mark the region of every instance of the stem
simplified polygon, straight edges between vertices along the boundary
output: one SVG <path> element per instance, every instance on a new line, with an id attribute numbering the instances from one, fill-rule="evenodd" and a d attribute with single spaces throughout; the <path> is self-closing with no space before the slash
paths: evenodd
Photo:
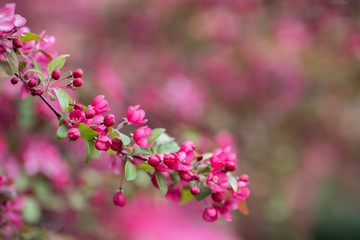
<path id="1" fill-rule="evenodd" d="M 125 126 L 131 124 L 126 120 L 122 122 L 114 129 L 119 130 Z"/>
<path id="2" fill-rule="evenodd" d="M 60 120 L 61 116 L 61 114 L 47 101 L 42 95 L 38 96 L 45 102 L 54 113 L 59 120 Z"/>

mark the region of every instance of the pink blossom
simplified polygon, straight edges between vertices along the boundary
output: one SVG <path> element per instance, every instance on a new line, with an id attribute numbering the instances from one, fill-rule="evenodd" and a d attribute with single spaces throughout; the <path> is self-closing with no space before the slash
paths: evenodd
<path id="1" fill-rule="evenodd" d="M 148 126 L 145 126 L 138 128 L 134 133 L 133 137 L 137 145 L 138 144 L 140 147 L 145 148 L 149 148 L 151 144 L 147 140 L 151 135 L 152 137 L 152 132 L 150 128 Z"/>
<path id="2" fill-rule="evenodd" d="M 179 158 L 177 154 L 172 153 L 170 154 L 165 154 L 164 159 L 164 163 L 169 169 L 173 170 L 178 169 L 180 164 L 179 163 Z"/>
<path id="3" fill-rule="evenodd" d="M 137 106 L 129 106 L 127 112 L 126 117 L 128 121 L 129 122 L 135 125 L 140 125 L 145 124 L 148 120 L 143 118 L 145 117 L 145 111 L 141 109 L 139 109 L 140 105 L 135 105 Z"/>
<path id="4" fill-rule="evenodd" d="M 236 156 L 235 152 L 232 151 L 231 146 L 230 148 L 229 146 L 222 149 L 217 149 L 214 153 L 210 159 L 211 165 L 214 169 L 221 169 L 222 167 L 226 167 L 227 164 L 229 169 L 226 170 L 235 170 Z"/>
<path id="5" fill-rule="evenodd" d="M 74 141 L 78 140 L 81 136 L 80 130 L 76 128 L 73 128 L 69 129 L 68 133 L 68 137 L 72 140 Z"/>
<path id="6" fill-rule="evenodd" d="M 96 97 L 95 97 L 93 101 L 92 102 L 91 106 L 93 106 L 96 113 L 97 114 L 101 114 L 106 112 L 110 109 L 108 107 L 108 103 L 105 99 L 105 97 L 104 95 L 100 95 Z"/>
<path id="7" fill-rule="evenodd" d="M 219 217 L 219 213 L 218 210 L 213 207 L 209 207 L 205 209 L 203 213 L 203 218 L 205 221 L 212 222 L 216 221 Z"/>
<path id="8" fill-rule="evenodd" d="M 193 165 L 192 165 L 189 163 L 195 159 L 190 155 L 192 155 L 191 152 L 188 156 L 185 152 L 177 152 L 179 153 L 175 154 L 177 156 L 179 165 L 178 165 L 177 169 L 184 171 L 191 171 L 189 170 L 193 169 Z M 194 156 L 195 158 L 195 155 Z M 191 157 L 188 157 L 189 156 Z"/>
<path id="9" fill-rule="evenodd" d="M 248 184 L 248 179 L 247 175 L 242 175 L 237 183 L 238 188 L 236 192 L 232 189 L 232 194 L 233 198 L 240 200 L 245 199 L 250 195 L 250 190 L 246 187 Z"/>
<path id="10" fill-rule="evenodd" d="M 185 160 L 186 163 L 188 163 L 192 162 L 195 158 L 195 152 L 194 154 L 195 147 L 194 143 L 190 141 L 185 141 L 181 146 L 178 152 L 182 152 L 186 153 Z"/>
<path id="11" fill-rule="evenodd" d="M 215 209 L 223 216 L 226 221 L 231 222 L 232 220 L 232 216 L 230 211 L 238 208 L 238 202 L 230 199 L 226 199 L 223 205 L 221 206 L 215 206 Z"/>
<path id="12" fill-rule="evenodd" d="M 100 150 L 101 151 L 108 151 L 110 149 L 112 142 L 110 138 L 104 135 L 99 135 L 96 140 L 95 145 L 96 149 Z"/>
<path id="13" fill-rule="evenodd" d="M 69 120 L 66 118 L 64 119 L 68 127 L 73 128 L 77 126 L 80 123 L 85 121 L 85 115 L 82 111 L 78 110 L 74 110 L 70 113 L 69 118 L 71 120 Z"/>
<path id="14" fill-rule="evenodd" d="M 17 14 L 15 14 L 15 3 L 8 3 L 4 7 L 0 9 L 0 32 L 4 33 L 9 32 L 15 28 L 17 28 L 21 27 L 26 24 L 26 19 L 21 16 Z"/>
<path id="15" fill-rule="evenodd" d="M 209 186 L 212 191 L 221 193 L 225 192 L 225 190 L 229 185 L 228 181 L 228 177 L 225 173 L 221 172 L 216 171 L 218 170 L 214 170 L 209 173 L 207 178 L 207 182 Z"/>

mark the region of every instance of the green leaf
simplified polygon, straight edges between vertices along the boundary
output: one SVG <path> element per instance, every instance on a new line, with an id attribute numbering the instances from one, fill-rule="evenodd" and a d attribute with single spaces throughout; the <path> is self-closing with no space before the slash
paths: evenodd
<path id="1" fill-rule="evenodd" d="M 64 119 L 66 118 L 66 114 L 64 112 L 61 116 L 60 120 L 59 121 L 59 126 L 64 125 L 62 124 L 66 124 L 65 120 Z"/>
<path id="2" fill-rule="evenodd" d="M 86 140 L 91 140 L 95 137 L 99 135 L 99 133 L 93 130 L 85 124 L 83 123 L 79 123 L 76 128 L 78 128 L 79 129 L 81 134 L 81 138 L 82 138 Z"/>
<path id="3" fill-rule="evenodd" d="M 20 40 L 23 42 L 26 42 L 34 40 L 45 40 L 43 41 L 47 42 L 47 39 L 45 39 L 33 33 L 26 32 L 22 34 L 26 36 L 20 36 Z"/>
<path id="4" fill-rule="evenodd" d="M 205 199 L 205 198 L 211 194 L 211 189 L 209 187 L 206 189 L 204 189 L 202 188 L 200 183 L 195 183 L 194 185 L 198 186 L 200 190 L 200 193 L 196 195 L 195 194 L 195 199 L 196 197 L 197 201 L 201 201 Z"/>
<path id="5" fill-rule="evenodd" d="M 122 133 L 119 132 L 120 138 L 122 141 L 124 146 L 128 145 L 129 144 L 130 144 L 131 139 L 126 135 Z"/>
<path id="6" fill-rule="evenodd" d="M 91 158 L 91 150 L 90 141 L 85 141 L 86 151 L 85 159 L 83 163 L 83 165 L 87 164 L 87 162 L 88 164 Z"/>
<path id="7" fill-rule="evenodd" d="M 164 197 L 166 194 L 168 190 L 168 187 L 166 178 L 163 173 L 157 170 L 155 170 L 155 174 L 157 182 L 159 186 L 161 192 L 161 196 Z"/>
<path id="8" fill-rule="evenodd" d="M 230 173 L 232 172 L 227 172 L 228 180 L 228 181 L 230 184 L 232 188 L 236 193 L 238 189 L 237 182 L 236 178 Z"/>
<path id="9" fill-rule="evenodd" d="M 0 77 L 7 78 L 7 77 L 11 77 L 12 75 L 12 71 L 10 67 L 10 66 L 7 61 L 4 61 L 0 60 Z"/>
<path id="10" fill-rule="evenodd" d="M 173 141 L 171 142 L 166 143 L 161 146 L 160 145 L 159 152 L 160 153 L 174 153 L 178 151 L 179 149 L 179 147 L 177 143 Z"/>
<path id="11" fill-rule="evenodd" d="M 32 60 L 32 61 L 34 65 L 35 69 L 38 69 L 36 70 L 41 71 L 41 68 L 38 62 L 31 56 L 28 57 Z"/>
<path id="12" fill-rule="evenodd" d="M 96 159 L 97 159 L 100 157 L 101 153 L 103 152 L 96 149 L 94 141 L 90 140 L 87 140 L 86 143 L 86 150 L 87 154 L 88 152 L 90 153 L 90 157 Z"/>
<path id="13" fill-rule="evenodd" d="M 160 136 L 161 135 L 165 132 L 165 129 L 163 128 L 156 128 L 152 130 L 152 137 L 151 135 L 148 139 L 147 137 L 148 142 L 150 142 L 150 144 L 151 144 L 156 141 L 156 138 L 157 140 Z"/>
<path id="14" fill-rule="evenodd" d="M 50 100 L 54 102 L 55 100 L 56 102 L 56 97 L 52 94 L 49 92 L 48 93 L 48 94 L 50 98 Z"/>
<path id="15" fill-rule="evenodd" d="M 156 141 L 157 144 L 160 145 L 170 142 L 174 141 L 175 140 L 174 138 L 169 136 L 168 134 L 164 132 L 164 133 L 160 135 L 160 136 Z"/>
<path id="16" fill-rule="evenodd" d="M 37 223 L 40 219 L 41 214 L 40 207 L 38 203 L 34 198 L 30 197 L 26 197 L 25 205 L 23 211 L 23 217 L 26 222 L 33 223 Z"/>
<path id="17" fill-rule="evenodd" d="M 52 73 L 55 69 L 59 69 L 60 70 L 63 66 L 65 63 L 66 57 L 71 56 L 69 55 L 61 55 L 57 57 L 51 61 L 48 65 L 47 70 L 50 75 L 52 74 Z"/>
<path id="18" fill-rule="evenodd" d="M 183 189 L 182 187 L 180 194 L 181 192 L 181 199 L 180 203 L 183 204 L 187 203 L 188 202 L 194 198 L 194 195 L 192 195 L 190 189 L 188 187 L 184 187 Z"/>
<path id="19" fill-rule="evenodd" d="M 137 167 L 142 170 L 146 171 L 150 171 L 155 170 L 153 169 L 155 168 L 150 165 L 146 163 L 144 163 L 138 166 Z"/>
<path id="20" fill-rule="evenodd" d="M 37 75 L 42 77 L 45 78 L 45 77 L 42 72 L 36 69 L 28 69 L 25 73 L 25 74 L 29 72 L 35 72 Z"/>
<path id="21" fill-rule="evenodd" d="M 70 97 L 64 90 L 58 89 L 54 89 L 55 93 L 57 97 L 61 108 L 63 113 L 65 113 L 69 107 L 70 99 L 69 101 Z"/>
<path id="22" fill-rule="evenodd" d="M 136 169 L 134 165 L 128 160 L 127 159 L 125 166 L 125 178 L 127 181 L 131 181 L 135 179 L 136 177 Z"/>
<path id="23" fill-rule="evenodd" d="M 58 128 L 56 135 L 58 139 L 63 139 L 67 136 L 69 128 L 66 124 L 62 125 Z"/>
<path id="24" fill-rule="evenodd" d="M 149 150 L 141 147 L 136 147 L 133 153 L 133 155 L 146 155 L 151 154 Z"/>
<path id="25" fill-rule="evenodd" d="M 203 155 L 202 153 L 203 159 L 201 160 L 206 160 L 211 158 L 213 154 L 214 153 L 204 153 Z"/>
<path id="26" fill-rule="evenodd" d="M 9 64 L 11 71 L 11 75 L 13 75 L 19 71 L 19 62 L 17 57 L 16 54 L 12 48 L 11 51 L 12 52 L 4 52 L 4 56 L 5 56 Z"/>
<path id="27" fill-rule="evenodd" d="M 179 173 L 172 173 L 174 174 L 170 174 L 170 177 L 175 184 L 178 184 L 180 181 L 181 180 L 179 175 L 177 174 Z"/>

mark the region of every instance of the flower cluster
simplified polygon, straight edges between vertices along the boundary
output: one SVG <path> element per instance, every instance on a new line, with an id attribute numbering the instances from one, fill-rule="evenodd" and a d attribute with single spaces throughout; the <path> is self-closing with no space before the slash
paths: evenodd
<path id="1" fill-rule="evenodd" d="M 86 154 L 84 164 L 88 163 L 93 158 L 99 158 L 103 151 L 119 159 L 123 165 L 122 178 L 128 181 L 135 180 L 137 171 L 145 171 L 149 175 L 154 186 L 160 189 L 161 195 L 177 200 L 183 194 L 189 194 L 188 200 L 195 199 L 206 203 L 203 215 L 204 220 L 211 222 L 217 220 L 221 214 L 225 220 L 231 221 L 231 210 L 237 209 L 249 195 L 248 182 L 248 175 L 237 177 L 233 175 L 236 165 L 237 158 L 235 153 L 229 145 L 210 153 L 203 153 L 196 151 L 196 147 L 192 141 L 185 141 L 180 146 L 161 128 L 152 129 L 147 126 L 141 126 L 149 121 L 145 118 L 145 111 L 138 105 L 128 107 L 126 114 L 126 118 L 122 121 L 109 112 L 108 102 L 103 95 L 96 96 L 90 105 L 83 104 L 70 97 L 67 92 L 82 86 L 84 72 L 79 68 L 62 77 L 61 70 L 68 55 L 60 55 L 49 49 L 55 38 L 45 36 L 44 32 L 39 35 L 27 32 L 27 28 L 21 28 L 17 33 L 17 28 L 24 25 L 25 20 L 17 15 L 14 16 L 14 4 L 8 4 L 5 8 L 0 9 L 0 13 L 6 13 L 0 21 L 6 21 L 6 15 L 13 22 L 8 24 L 10 30 L 0 32 L 0 39 L 4 39 L 9 34 L 16 40 L 13 46 L 7 45 L 4 56 L 9 65 L 8 73 L 12 84 L 22 83 L 23 88 L 34 96 L 40 97 L 59 119 L 59 127 L 56 134 L 59 139 L 68 138 L 70 142 L 85 139 Z M 114 204 L 123 208 L 126 202 L 121 183 L 120 190 L 113 197 Z M 123 133 L 123 128 L 131 124 L 139 126 L 130 136 Z M 61 113 L 47 100 L 47 94 L 51 101 L 58 102 L 61 108 Z M 65 86 L 58 86 L 60 82 L 65 82 Z"/>

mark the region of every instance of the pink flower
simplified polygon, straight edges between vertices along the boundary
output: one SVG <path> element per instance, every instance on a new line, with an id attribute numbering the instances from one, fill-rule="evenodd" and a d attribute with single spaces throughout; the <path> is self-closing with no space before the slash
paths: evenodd
<path id="1" fill-rule="evenodd" d="M 178 157 L 179 163 L 178 169 L 184 171 L 191 171 L 189 170 L 193 169 L 193 165 L 192 165 L 189 163 L 195 159 L 191 157 L 187 158 L 188 155 L 184 152 L 179 152 L 175 155 Z M 195 155 L 194 156 L 195 158 Z"/>
<path id="2" fill-rule="evenodd" d="M 198 187 L 195 185 L 194 185 L 190 187 L 190 190 L 191 194 L 196 195 L 200 193 L 200 191 L 199 187 Z"/>
<path id="3" fill-rule="evenodd" d="M 97 114 L 101 114 L 106 112 L 110 109 L 108 107 L 108 103 L 105 99 L 105 97 L 104 95 L 100 95 L 96 97 L 95 97 L 91 105 L 92 106 L 93 106 L 96 113 Z"/>
<path id="4" fill-rule="evenodd" d="M 236 156 L 235 152 L 232 151 L 231 147 L 226 147 L 222 149 L 217 149 L 214 153 L 210 159 L 211 166 L 215 169 L 219 169 L 223 167 L 227 168 L 226 169 L 226 170 L 231 171 L 235 170 Z"/>
<path id="5" fill-rule="evenodd" d="M 137 145 L 138 144 L 140 147 L 145 148 L 149 148 L 151 144 L 147 141 L 147 137 L 148 139 L 151 135 L 152 137 L 152 132 L 150 128 L 148 126 L 145 126 L 138 128 L 134 133 L 133 137 Z"/>
<path id="6" fill-rule="evenodd" d="M 215 209 L 217 209 L 219 213 L 223 216 L 226 221 L 231 222 L 232 220 L 232 216 L 230 212 L 232 210 L 234 210 L 238 208 L 238 202 L 233 200 L 227 199 L 226 199 L 224 203 L 221 207 L 217 206 L 215 206 Z"/>
<path id="7" fill-rule="evenodd" d="M 26 24 L 26 19 L 21 16 L 17 14 L 15 14 L 15 3 L 9 3 L 5 5 L 5 7 L 0 9 L 0 33 L 3 32 L 3 33 L 10 32 L 15 28 L 23 27 L 22 26 Z"/>
<path id="8" fill-rule="evenodd" d="M 99 135 L 96 140 L 95 145 L 96 149 L 100 150 L 101 151 L 108 151 L 111 146 L 112 142 L 110 138 L 104 135 Z"/>
<path id="9" fill-rule="evenodd" d="M 69 129 L 68 133 L 68 137 L 72 140 L 74 141 L 78 140 L 81 136 L 80 130 L 76 128 L 73 128 Z"/>
<path id="10" fill-rule="evenodd" d="M 80 123 L 85 121 L 85 115 L 82 111 L 78 110 L 73 110 L 70 114 L 69 116 L 70 120 L 69 120 L 66 118 L 64 119 L 68 127 L 73 128 L 77 126 Z"/>
<path id="11" fill-rule="evenodd" d="M 126 199 L 123 193 L 121 192 L 117 192 L 113 197 L 113 203 L 118 206 L 121 207 L 125 206 L 126 202 Z"/>
<path id="12" fill-rule="evenodd" d="M 231 189 L 233 198 L 240 200 L 245 199 L 250 195 L 250 190 L 246 187 L 248 184 L 248 176 L 246 175 L 242 175 L 237 183 L 238 188 L 236 192 L 235 193 L 233 189 Z"/>
<path id="13" fill-rule="evenodd" d="M 115 138 L 113 139 L 112 140 L 111 149 L 115 151 L 120 152 L 122 149 L 123 144 L 122 140 Z"/>
<path id="14" fill-rule="evenodd" d="M 219 213 L 218 210 L 213 207 L 209 207 L 205 209 L 203 213 L 203 218 L 205 221 L 212 222 L 216 221 L 219 217 Z"/>
<path id="15" fill-rule="evenodd" d="M 177 154 L 172 153 L 170 154 L 165 154 L 163 162 L 164 162 L 164 163 L 169 169 L 174 170 L 178 169 L 180 164 L 179 163 L 179 158 Z"/>
<path id="16" fill-rule="evenodd" d="M 209 186 L 212 191 L 221 193 L 225 192 L 225 190 L 229 185 L 228 181 L 228 177 L 225 173 L 221 172 L 216 171 L 218 170 L 214 170 L 209 173 L 207 178 L 207 182 Z"/>
<path id="17" fill-rule="evenodd" d="M 188 163 L 192 162 L 195 158 L 195 152 L 194 154 L 195 147 L 194 143 L 190 141 L 185 141 L 181 146 L 178 152 L 182 152 L 186 153 L 185 160 L 186 163 Z"/>
<path id="18" fill-rule="evenodd" d="M 145 117 L 145 111 L 141 109 L 139 109 L 140 105 L 135 105 L 137 106 L 129 106 L 127 112 L 126 117 L 128 121 L 129 122 L 135 125 L 140 125 L 145 124 L 148 120 L 143 118 Z"/>

